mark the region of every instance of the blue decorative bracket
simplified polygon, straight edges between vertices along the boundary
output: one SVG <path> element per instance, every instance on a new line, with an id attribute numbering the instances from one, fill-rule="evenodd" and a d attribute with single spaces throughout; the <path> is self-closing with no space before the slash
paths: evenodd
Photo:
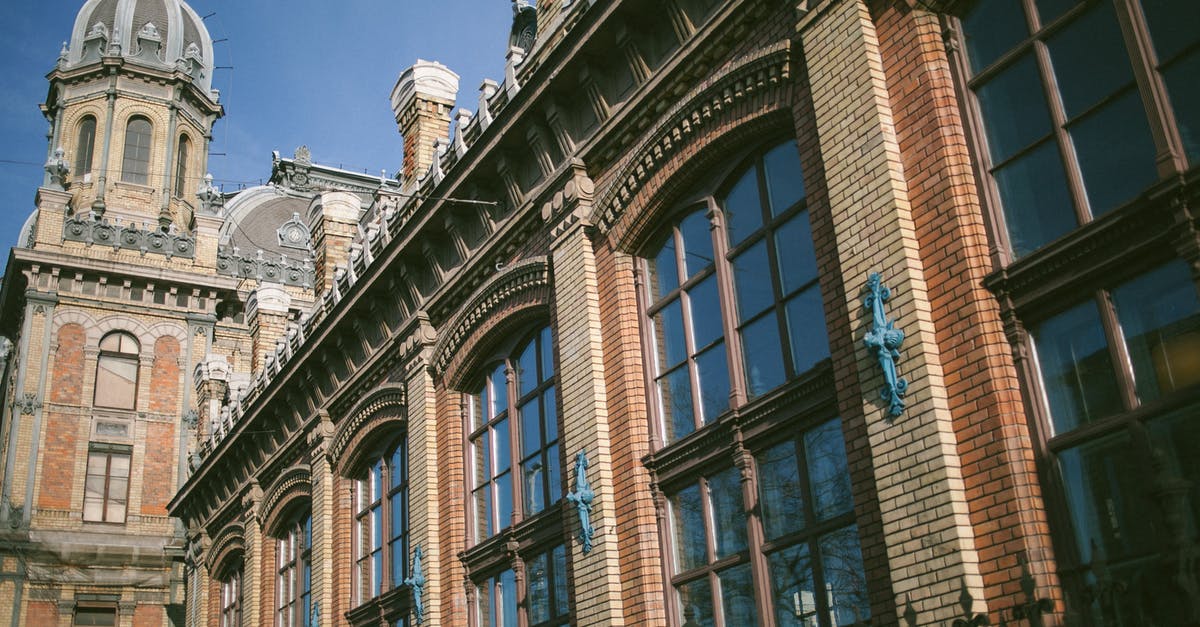
<path id="1" fill-rule="evenodd" d="M 412 575 L 404 580 L 404 583 L 411 587 L 416 621 L 419 625 L 423 619 L 423 590 L 426 580 L 422 572 L 422 550 L 419 545 L 415 549 L 412 564 Z"/>
<path id="2" fill-rule="evenodd" d="M 872 313 L 873 327 L 866 334 L 863 341 L 868 350 L 874 354 L 882 369 L 885 379 L 885 385 L 881 390 L 881 397 L 888 405 L 888 415 L 894 418 L 901 415 L 905 408 L 904 396 L 909 382 L 898 376 L 896 363 L 899 357 L 899 350 L 905 337 L 903 331 L 894 328 L 894 322 L 886 318 L 883 305 L 891 296 L 890 290 L 882 284 L 882 279 L 880 273 L 871 273 L 864 290 L 866 294 L 863 299 L 864 307 Z"/>
<path id="3" fill-rule="evenodd" d="M 592 539 L 595 531 L 591 523 L 590 517 L 591 505 L 596 495 L 587 480 L 586 471 L 589 465 L 585 450 L 581 450 L 577 455 L 575 467 L 575 491 L 567 493 L 567 500 L 574 503 L 580 522 L 581 530 L 579 538 L 582 543 L 583 554 L 588 554 L 593 547 Z"/>
<path id="4" fill-rule="evenodd" d="M 320 616 L 319 602 L 315 601 L 312 603 L 309 620 L 310 627 L 319 627 L 319 614 Z"/>

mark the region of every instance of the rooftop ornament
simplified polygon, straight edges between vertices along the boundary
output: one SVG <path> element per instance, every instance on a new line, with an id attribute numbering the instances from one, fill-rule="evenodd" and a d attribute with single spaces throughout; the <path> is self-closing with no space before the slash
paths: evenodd
<path id="1" fill-rule="evenodd" d="M 865 290 L 866 294 L 863 299 L 864 308 L 872 314 L 873 327 L 868 331 L 863 340 L 865 346 L 876 358 L 884 374 L 885 384 L 880 392 L 882 398 L 888 405 L 888 414 L 891 419 L 903 414 L 905 407 L 904 397 L 909 383 L 898 375 L 896 364 L 899 358 L 899 350 L 905 337 L 903 331 L 894 328 L 894 321 L 887 319 L 882 305 L 890 298 L 891 292 L 882 282 L 880 273 L 870 273 Z"/>
<path id="2" fill-rule="evenodd" d="M 595 530 L 592 525 L 590 517 L 591 505 L 595 497 L 594 493 L 586 477 L 586 470 L 589 465 L 586 450 L 582 450 L 577 454 L 575 466 L 575 490 L 567 494 L 567 500 L 574 504 L 578 515 L 581 529 L 579 538 L 582 543 L 582 550 L 585 555 L 593 548 L 592 540 Z"/>
<path id="3" fill-rule="evenodd" d="M 53 156 L 47 162 L 44 167 L 49 176 L 51 183 L 58 189 L 65 190 L 69 184 L 70 165 L 65 156 L 65 150 L 60 146 L 55 149 Z"/>

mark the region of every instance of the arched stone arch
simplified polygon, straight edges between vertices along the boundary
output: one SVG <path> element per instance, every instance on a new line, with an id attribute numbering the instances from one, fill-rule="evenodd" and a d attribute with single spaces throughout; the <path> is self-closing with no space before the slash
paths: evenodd
<path id="1" fill-rule="evenodd" d="M 786 133 L 794 134 L 791 93 L 793 88 L 791 42 L 785 41 L 748 53 L 686 95 L 654 128 L 644 134 L 636 149 L 630 152 L 612 182 L 601 195 L 590 220 L 623 250 L 639 241 L 653 224 L 662 206 L 675 200 L 680 190 L 712 178 L 712 169 L 732 151 L 740 151 L 744 145 Z"/>
<path id="2" fill-rule="evenodd" d="M 205 566 L 212 577 L 218 578 L 236 563 L 243 556 L 245 549 L 245 533 L 244 526 L 239 522 L 231 522 L 220 531 L 212 544 L 205 557 Z"/>
<path id="3" fill-rule="evenodd" d="M 85 329 L 89 329 L 95 327 L 95 319 L 87 311 L 78 309 L 71 309 L 57 308 L 54 313 L 54 317 L 52 323 L 52 331 L 57 334 L 60 328 L 65 325 L 71 324 L 75 324 L 79 325 Z M 86 337 L 89 341 L 93 339 L 90 333 Z M 99 335 L 94 338 L 98 341 Z"/>
<path id="4" fill-rule="evenodd" d="M 549 262 L 545 257 L 539 257 L 517 263 L 494 276 L 477 290 L 456 316 L 443 326 L 440 339 L 433 350 L 433 367 L 436 374 L 442 376 L 448 388 L 458 388 L 473 370 L 489 357 L 487 348 L 495 344 L 497 338 L 528 325 L 540 318 L 549 322 L 552 290 Z"/>
<path id="5" fill-rule="evenodd" d="M 303 501 L 311 501 L 311 478 L 310 467 L 306 464 L 297 464 L 284 470 L 265 492 L 261 508 L 263 515 L 263 528 L 267 535 L 273 535 L 278 531 L 278 527 L 288 521 L 295 505 Z"/>
<path id="6" fill-rule="evenodd" d="M 388 384 L 370 394 L 347 413 L 348 419 L 344 420 L 335 432 L 330 449 L 330 454 L 339 474 L 346 475 L 358 464 L 370 447 L 363 445 L 383 434 L 407 430 L 407 402 L 405 391 L 401 384 Z"/>

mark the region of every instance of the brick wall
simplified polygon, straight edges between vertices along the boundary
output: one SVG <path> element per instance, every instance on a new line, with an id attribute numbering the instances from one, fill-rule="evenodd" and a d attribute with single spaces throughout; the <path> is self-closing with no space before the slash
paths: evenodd
<path id="1" fill-rule="evenodd" d="M 142 515 L 166 516 L 166 504 L 174 494 L 174 484 L 172 480 L 174 468 L 176 437 L 175 425 L 171 423 L 151 422 L 146 425 L 145 452 L 142 471 L 143 485 L 141 511 Z"/>
<path id="2" fill-rule="evenodd" d="M 163 607 L 154 605 L 144 605 L 140 604 L 134 609 L 132 627 L 161 627 L 164 622 L 165 615 Z"/>
<path id="3" fill-rule="evenodd" d="M 41 465 L 41 477 L 38 504 L 40 508 L 57 509 L 70 509 L 72 505 L 72 490 L 77 459 L 78 419 L 74 416 L 48 412 L 45 436 L 45 445 Z"/>
<path id="4" fill-rule="evenodd" d="M 438 514 L 441 520 L 440 551 L 442 557 L 442 576 L 438 584 L 441 588 L 442 610 L 442 619 L 445 625 L 457 625 L 466 624 L 468 607 L 463 584 L 466 574 L 463 564 L 456 556 L 466 548 L 467 529 L 465 522 L 464 500 L 466 492 L 464 482 L 465 472 L 465 457 L 463 449 L 463 418 L 461 408 L 461 395 L 457 392 L 449 390 L 443 385 L 438 385 L 435 401 L 438 411 L 438 448 L 437 453 L 439 469 L 437 476 L 437 489 L 441 496 Z"/>
<path id="5" fill-rule="evenodd" d="M 59 614 L 57 604 L 53 602 L 45 601 L 29 601 L 26 608 L 25 615 L 25 623 L 31 627 L 36 626 L 52 626 L 58 624 Z"/>
<path id="6" fill-rule="evenodd" d="M 86 334 L 83 326 L 76 324 L 66 324 L 59 328 L 51 381 L 55 382 L 51 387 L 50 400 L 55 403 L 72 404 L 80 404 L 82 400 L 84 357 L 84 347 L 86 343 Z"/>
<path id="7" fill-rule="evenodd" d="M 178 398 L 180 383 L 180 358 L 181 352 L 178 340 L 171 336 L 161 336 L 156 340 L 150 381 L 151 385 L 149 393 L 149 412 L 172 414 L 178 411 Z"/>

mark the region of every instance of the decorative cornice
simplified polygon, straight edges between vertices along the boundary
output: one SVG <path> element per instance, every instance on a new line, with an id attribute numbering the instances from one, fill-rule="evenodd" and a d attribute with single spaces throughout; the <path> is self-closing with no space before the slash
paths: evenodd
<path id="1" fill-rule="evenodd" d="M 115 223 L 110 223 L 107 218 L 78 215 L 66 218 L 63 228 L 63 240 L 69 241 L 112 246 L 114 250 L 122 249 L 135 250 L 143 254 L 152 253 L 165 255 L 169 259 L 176 256 L 184 258 L 195 258 L 195 239 L 185 233 L 167 232 L 145 228 L 139 228 L 132 222 L 125 226 Z"/>
<path id="2" fill-rule="evenodd" d="M 225 563 L 233 554 L 244 551 L 245 545 L 245 528 L 241 523 L 232 522 L 221 529 L 216 539 L 206 551 L 204 557 L 204 563 L 210 574 L 216 576 L 216 569 L 223 567 Z M 201 540 L 203 544 L 203 535 Z"/>
<path id="3" fill-rule="evenodd" d="M 506 303 L 519 296 L 550 285 L 550 269 L 548 261 L 544 256 L 523 261 L 500 272 L 480 287 L 462 308 L 459 314 L 443 327 L 440 339 L 434 347 L 432 365 L 436 374 L 443 374 L 451 361 L 473 333 L 480 329 L 488 319 Z"/>
<path id="4" fill-rule="evenodd" d="M 311 476 L 310 467 L 306 464 L 298 464 L 283 471 L 278 478 L 272 483 L 263 500 L 261 510 L 269 528 L 280 514 L 279 508 L 281 504 L 298 495 L 311 497 Z"/>
<path id="5" fill-rule="evenodd" d="M 684 96 L 672 110 L 661 118 L 660 122 L 644 134 L 619 171 L 595 208 L 591 221 L 601 232 L 607 232 L 622 216 L 625 208 L 660 168 L 684 146 L 688 144 L 699 128 L 709 124 L 724 110 L 730 110 L 754 96 L 785 83 L 790 76 L 791 41 L 783 41 L 753 53 L 713 76 Z"/>
<path id="6" fill-rule="evenodd" d="M 363 401 L 353 409 L 349 419 L 342 422 L 333 436 L 329 453 L 332 460 L 341 460 L 349 444 L 362 429 L 385 408 L 396 408 L 403 415 L 406 410 L 407 401 L 405 389 L 400 384 L 381 389 Z"/>
<path id="7" fill-rule="evenodd" d="M 302 258 L 293 259 L 281 254 L 279 260 L 269 260 L 260 249 L 254 257 L 243 256 L 237 247 L 220 247 L 217 256 L 217 274 L 277 283 L 311 289 L 315 281 L 315 269 L 306 252 Z"/>

